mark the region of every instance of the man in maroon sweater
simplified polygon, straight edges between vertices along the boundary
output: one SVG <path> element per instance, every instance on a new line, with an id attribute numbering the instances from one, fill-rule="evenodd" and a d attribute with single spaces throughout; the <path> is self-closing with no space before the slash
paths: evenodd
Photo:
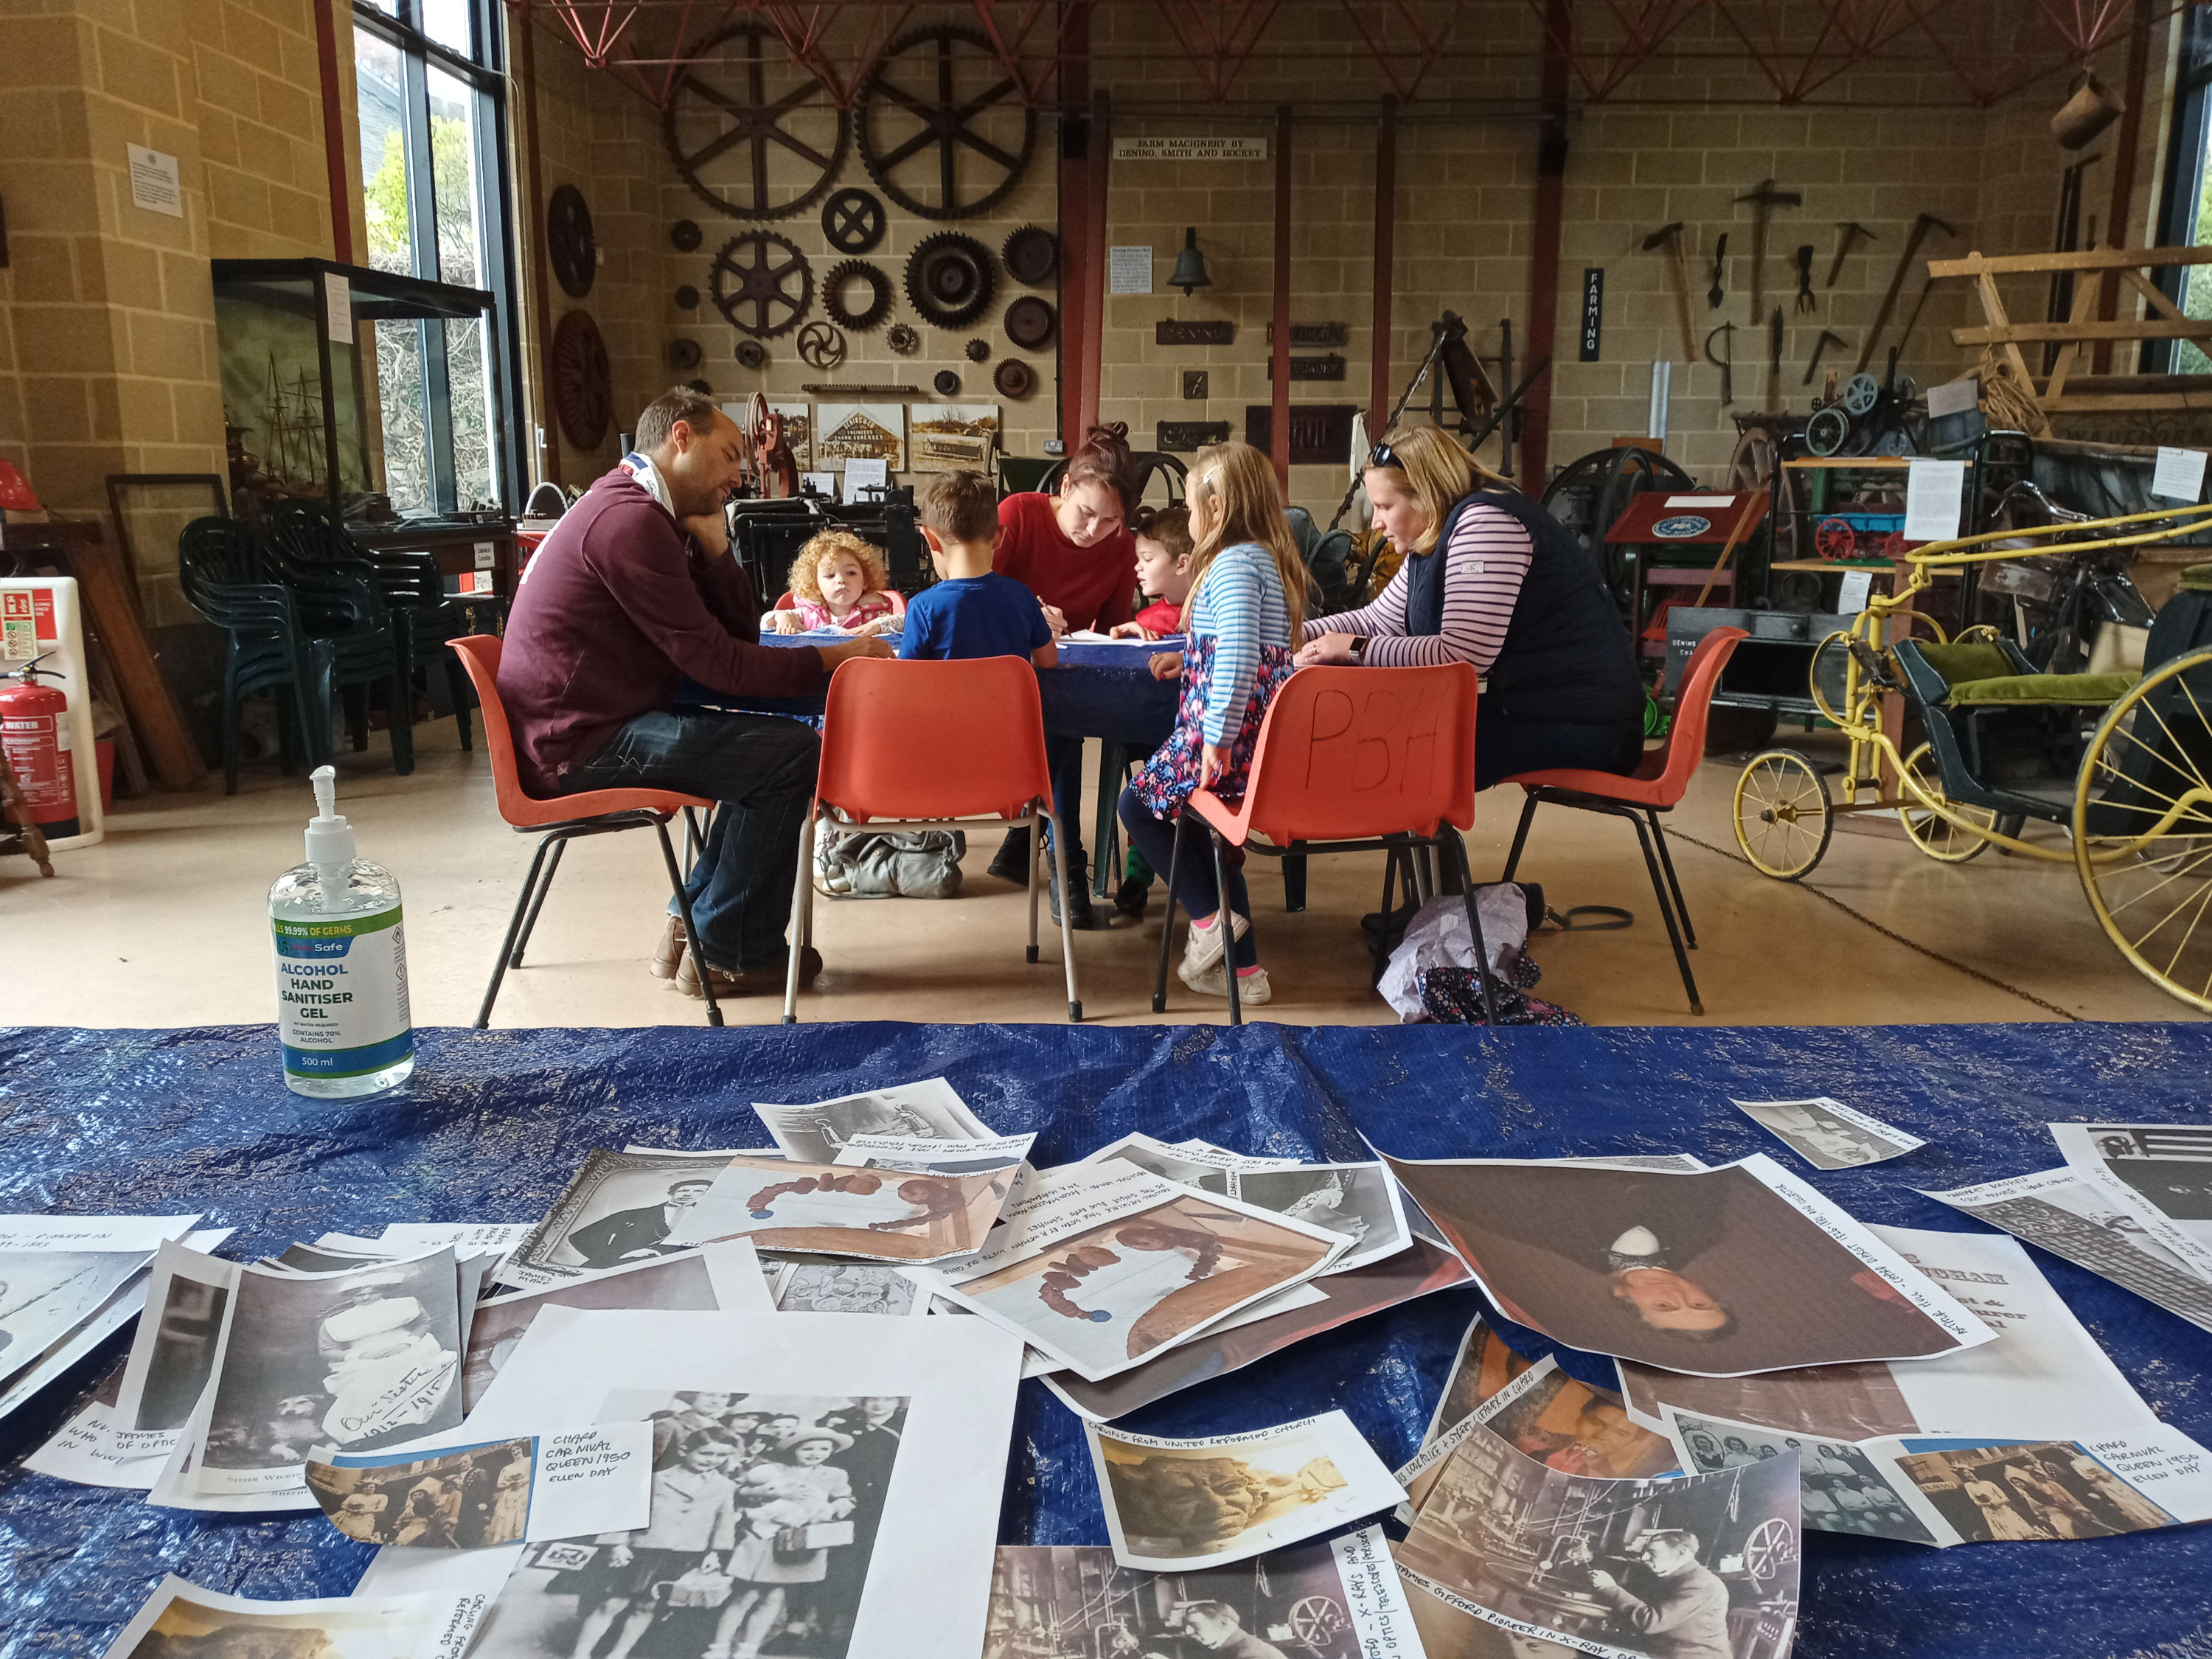
<path id="1" fill-rule="evenodd" d="M 709 399 L 679 387 L 659 398 L 638 417 L 634 451 L 564 515 L 527 566 L 507 622 L 497 684 L 514 730 L 522 785 L 539 797 L 621 787 L 661 787 L 721 803 L 688 892 L 716 996 L 781 990 L 787 966 L 785 940 L 802 826 L 816 783 L 820 741 L 806 725 L 777 716 L 672 711 L 672 701 L 685 676 L 730 697 L 805 696 L 847 656 L 891 656 L 891 647 L 874 637 L 824 647 L 769 648 L 758 645 L 761 604 L 729 547 L 722 507 L 742 475 L 744 435 Z M 669 915 L 652 969 L 693 995 L 701 991 L 678 920 Z M 803 980 L 819 971 L 820 958 L 808 947 L 800 963 Z"/>

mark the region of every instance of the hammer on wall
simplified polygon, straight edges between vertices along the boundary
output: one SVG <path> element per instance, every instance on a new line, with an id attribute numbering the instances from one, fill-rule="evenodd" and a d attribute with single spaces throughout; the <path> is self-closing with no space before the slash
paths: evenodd
<path id="1" fill-rule="evenodd" d="M 1802 192 L 1779 191 L 1771 178 L 1762 180 L 1753 191 L 1735 199 L 1740 204 L 1748 202 L 1754 204 L 1753 244 L 1750 289 L 1751 322 L 1754 327 L 1764 324 L 1763 289 L 1764 268 L 1770 219 L 1774 207 L 1802 205 Z"/>
<path id="2" fill-rule="evenodd" d="M 1954 238 L 1959 234 L 1955 227 L 1932 214 L 1923 212 L 1916 220 L 1876 316 L 1869 331 L 1854 370 L 1863 373 L 1877 347 L 1880 337 L 1887 326 L 1914 259 L 1931 228 L 1938 228 Z"/>
<path id="3" fill-rule="evenodd" d="M 1647 252 L 1665 248 L 1670 255 L 1680 326 L 1681 330 L 1686 362 L 1696 362 L 1698 356 L 1686 255 L 1682 243 L 1683 222 L 1678 221 L 1664 225 L 1644 239 L 1641 248 Z"/>

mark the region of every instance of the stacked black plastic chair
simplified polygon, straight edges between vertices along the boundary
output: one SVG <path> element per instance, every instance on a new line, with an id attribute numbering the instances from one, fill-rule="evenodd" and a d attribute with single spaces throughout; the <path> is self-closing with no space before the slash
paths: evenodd
<path id="1" fill-rule="evenodd" d="M 267 690 L 276 695 L 283 770 L 290 775 L 302 756 L 311 767 L 326 759 L 329 728 L 330 653 L 301 623 L 291 592 L 276 579 L 258 537 L 246 526 L 227 518 L 194 520 L 179 537 L 179 568 L 184 592 L 195 610 L 228 635 L 221 714 L 222 748 L 227 793 L 237 792 L 240 765 L 240 710 L 246 699 Z"/>
<path id="2" fill-rule="evenodd" d="M 403 635 L 376 586 L 377 568 L 316 503 L 295 501 L 277 508 L 270 520 L 266 543 L 276 574 L 293 592 L 302 623 L 330 649 L 333 681 L 346 699 L 349 725 L 356 750 L 368 748 L 368 693 L 379 686 L 385 691 L 394 772 L 404 776 L 413 770 L 411 672 L 403 653 Z"/>

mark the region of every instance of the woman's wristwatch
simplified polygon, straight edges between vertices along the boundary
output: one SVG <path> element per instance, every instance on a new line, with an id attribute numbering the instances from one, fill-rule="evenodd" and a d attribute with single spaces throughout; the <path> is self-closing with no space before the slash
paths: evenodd
<path id="1" fill-rule="evenodd" d="M 1347 648 L 1353 665 L 1362 665 L 1369 641 L 1368 636 L 1353 635 Z"/>

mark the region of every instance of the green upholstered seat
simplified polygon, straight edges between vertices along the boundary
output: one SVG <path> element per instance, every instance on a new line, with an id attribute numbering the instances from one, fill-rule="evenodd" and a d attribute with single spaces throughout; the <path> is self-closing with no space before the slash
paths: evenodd
<path id="1" fill-rule="evenodd" d="M 2016 674 L 2015 664 L 2000 646 L 1991 643 L 1942 644 L 1917 641 L 1913 643 L 1921 659 L 1942 675 L 1947 684 L 1954 687 L 1966 682 L 1990 680 Z"/>
<path id="2" fill-rule="evenodd" d="M 2212 562 L 2194 564 L 2185 568 L 2179 575 L 2179 591 L 2204 592 L 2212 592 Z"/>
<path id="3" fill-rule="evenodd" d="M 2117 701 L 2135 684 L 2137 676 L 2124 672 L 2103 673 L 2004 675 L 1952 684 L 1945 702 L 1953 707 L 2004 704 L 2033 704 L 2106 707 Z"/>

